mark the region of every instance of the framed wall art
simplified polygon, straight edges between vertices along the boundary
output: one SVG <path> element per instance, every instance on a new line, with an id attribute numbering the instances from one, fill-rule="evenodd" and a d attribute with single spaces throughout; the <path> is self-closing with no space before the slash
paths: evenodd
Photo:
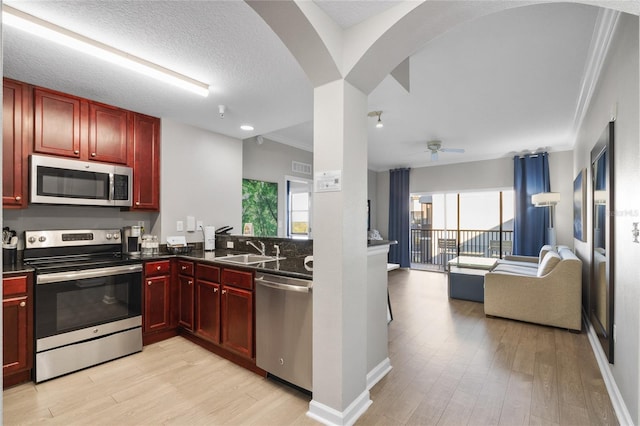
<path id="1" fill-rule="evenodd" d="M 585 206 L 586 198 L 586 189 L 585 185 L 586 179 L 586 169 L 582 169 L 578 174 L 574 181 L 573 206 L 573 230 L 574 238 L 582 241 L 586 241 L 586 210 Z"/>

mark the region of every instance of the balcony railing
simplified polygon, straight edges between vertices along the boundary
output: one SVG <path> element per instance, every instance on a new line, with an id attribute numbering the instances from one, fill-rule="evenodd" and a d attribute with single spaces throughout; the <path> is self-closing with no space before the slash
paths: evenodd
<path id="1" fill-rule="evenodd" d="M 426 229 L 411 229 L 411 263 L 436 266 L 443 270 L 449 260 L 458 256 L 473 256 L 496 257 L 501 258 L 505 255 L 511 254 L 512 248 L 513 231 L 485 230 L 462 230 Z"/>

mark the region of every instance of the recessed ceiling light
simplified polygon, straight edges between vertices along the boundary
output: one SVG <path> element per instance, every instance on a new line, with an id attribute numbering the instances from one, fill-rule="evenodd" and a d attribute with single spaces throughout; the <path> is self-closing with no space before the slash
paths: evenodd
<path id="1" fill-rule="evenodd" d="M 244 124 L 246 125 L 241 125 L 240 128 L 245 131 L 250 131 L 254 130 L 254 127 L 250 125 Z"/>
<path id="2" fill-rule="evenodd" d="M 2 23 L 84 53 L 115 64 L 142 74 L 206 97 L 209 93 L 209 85 L 174 71 L 92 39 L 5 5 L 2 5 Z"/>

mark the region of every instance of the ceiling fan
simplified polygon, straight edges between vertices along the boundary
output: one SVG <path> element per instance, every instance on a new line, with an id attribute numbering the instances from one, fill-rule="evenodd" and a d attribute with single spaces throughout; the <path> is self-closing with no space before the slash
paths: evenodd
<path id="1" fill-rule="evenodd" d="M 442 141 L 438 140 L 427 141 L 427 147 L 430 152 L 431 150 L 431 161 L 438 161 L 438 153 L 441 152 L 464 153 L 466 150 L 459 148 L 442 148 Z"/>

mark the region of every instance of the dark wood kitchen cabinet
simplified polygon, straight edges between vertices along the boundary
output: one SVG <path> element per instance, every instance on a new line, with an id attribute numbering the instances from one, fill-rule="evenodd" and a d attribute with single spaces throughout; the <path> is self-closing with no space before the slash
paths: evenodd
<path id="1" fill-rule="evenodd" d="M 189 261 L 179 260 L 178 263 L 178 274 L 179 298 L 178 302 L 179 318 L 178 322 L 180 326 L 192 332 L 194 328 L 194 299 L 195 295 L 194 274 L 194 263 Z"/>
<path id="2" fill-rule="evenodd" d="M 81 108 L 82 100 L 79 98 L 41 88 L 34 88 L 34 95 L 34 152 L 38 153 L 75 158 L 81 158 Z"/>
<path id="3" fill-rule="evenodd" d="M 220 343 L 220 309 L 221 299 L 220 268 L 212 265 L 200 263 L 196 265 L 196 283 L 195 306 L 196 311 L 195 318 L 195 331 L 196 335 L 214 343 Z"/>
<path id="4" fill-rule="evenodd" d="M 128 164 L 129 112 L 122 109 L 42 88 L 34 88 L 34 115 L 35 119 L 34 152 L 39 153 L 116 164 Z"/>
<path id="5" fill-rule="evenodd" d="M 145 272 L 144 293 L 143 332 L 147 333 L 168 328 L 171 326 L 171 318 L 170 293 L 171 289 L 170 260 L 146 262 L 144 268 Z"/>
<path id="6" fill-rule="evenodd" d="M 224 347 L 248 358 L 253 358 L 255 342 L 254 329 L 253 273 L 245 271 L 223 268 L 221 278 L 222 287 L 221 314 L 221 342 Z"/>
<path id="7" fill-rule="evenodd" d="M 132 140 L 134 178 L 133 179 L 133 199 L 132 210 L 159 211 L 160 181 L 160 119 L 136 113 L 132 113 L 132 124 L 131 128 Z"/>
<path id="8" fill-rule="evenodd" d="M 89 137 L 88 141 L 89 149 L 89 159 L 109 163 L 128 164 L 128 142 L 129 112 L 125 110 L 111 106 L 89 102 Z"/>
<path id="9" fill-rule="evenodd" d="M 29 127 L 32 122 L 30 111 L 30 87 L 22 83 L 4 78 L 3 86 L 3 208 L 26 208 L 28 199 L 27 193 L 28 157 L 29 137 L 31 133 Z"/>
<path id="10" fill-rule="evenodd" d="M 171 264 L 170 260 L 161 260 L 159 261 L 149 261 L 144 263 L 143 297 L 143 341 L 145 345 L 176 335 L 177 333 L 176 321 L 174 321 L 174 310 L 172 306 L 172 285 Z"/>
<path id="11" fill-rule="evenodd" d="M 4 388 L 30 380 L 33 363 L 33 275 L 29 274 L 11 275 L 3 276 L 3 384 Z"/>

